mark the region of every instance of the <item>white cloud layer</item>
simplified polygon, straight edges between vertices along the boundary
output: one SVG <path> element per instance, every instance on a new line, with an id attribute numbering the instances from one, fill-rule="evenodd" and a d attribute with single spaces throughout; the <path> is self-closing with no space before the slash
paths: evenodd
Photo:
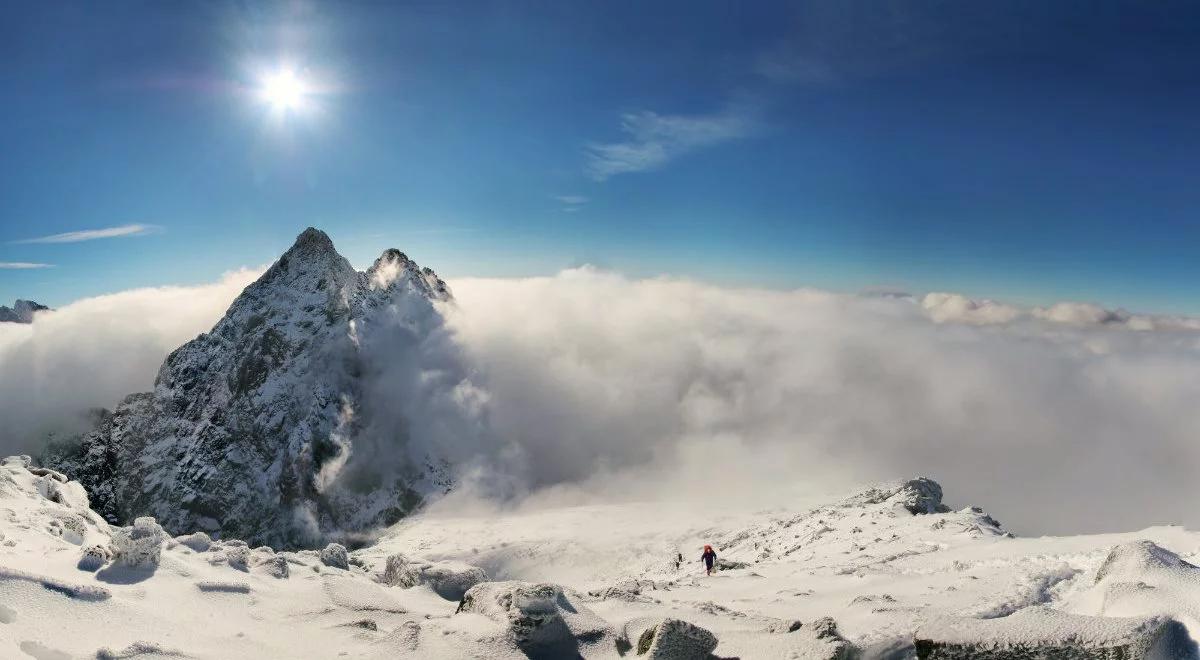
<path id="1" fill-rule="evenodd" d="M 925 474 L 941 481 L 952 505 L 983 505 L 1016 531 L 1027 533 L 1134 529 L 1156 523 L 1200 524 L 1193 502 L 1200 494 L 1193 470 L 1200 456 L 1200 328 L 1193 319 L 1145 317 L 1069 304 L 1031 310 L 942 293 L 914 299 L 850 296 L 812 290 L 780 291 L 723 288 L 679 280 L 634 280 L 585 268 L 533 279 L 465 279 L 450 282 L 458 301 L 446 308 L 448 334 L 436 338 L 441 373 L 453 373 L 446 396 L 419 406 L 421 435 L 452 443 L 457 457 L 476 455 L 483 483 L 515 483 L 539 499 L 676 498 L 695 503 L 780 500 L 798 491 L 845 487 L 868 480 Z M 41 430 L 69 419 L 68 410 L 116 403 L 125 393 L 147 389 L 167 351 L 209 327 L 254 273 L 240 271 L 213 285 L 141 290 L 79 301 L 26 325 L 0 329 L 0 414 L 5 427 Z M 382 342 L 394 364 L 375 376 L 412 379 L 412 383 L 378 384 L 381 392 L 420 383 L 392 342 Z M 9 434 L 9 445 L 30 439 Z"/>
<path id="2" fill-rule="evenodd" d="M 118 237 L 128 237 L 145 235 L 160 230 L 159 226 L 146 224 L 129 224 L 119 226 L 97 229 L 73 231 L 34 238 L 13 241 L 14 244 L 44 244 L 71 243 Z"/>
<path id="3" fill-rule="evenodd" d="M 753 130 L 754 122 L 745 112 L 729 111 L 719 114 L 698 116 L 664 115 L 649 111 L 622 114 L 621 129 L 629 138 L 620 142 L 591 144 L 587 149 L 586 173 L 595 180 L 602 181 L 618 174 L 646 171 L 657 169 L 674 159 L 697 149 L 748 136 Z"/>
<path id="4" fill-rule="evenodd" d="M 40 269 L 53 267 L 53 264 L 30 262 L 0 262 L 0 269 L 24 270 L 29 269 Z"/>
<path id="5" fill-rule="evenodd" d="M 160 365 L 170 351 L 202 332 L 207 332 L 241 290 L 258 276 L 256 271 L 242 270 L 226 274 L 216 283 L 198 286 L 171 286 L 139 289 L 83 299 L 51 312 L 38 313 L 33 324 L 0 323 L 0 443 L 0 451 L 30 450 L 33 440 L 48 430 L 75 431 L 85 422 L 82 412 L 94 407 L 111 408 L 129 393 L 150 390 Z"/>

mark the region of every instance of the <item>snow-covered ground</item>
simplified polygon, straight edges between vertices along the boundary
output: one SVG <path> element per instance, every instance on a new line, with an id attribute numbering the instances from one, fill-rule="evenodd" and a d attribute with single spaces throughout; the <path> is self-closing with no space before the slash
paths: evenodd
<path id="1" fill-rule="evenodd" d="M 949 510 L 936 483 L 922 479 L 871 487 L 815 507 L 735 514 L 676 504 L 642 503 L 459 513 L 433 512 L 400 522 L 375 544 L 344 556 L 336 546 L 325 551 L 279 552 L 196 535 L 171 539 L 146 518 L 131 528 L 111 527 L 89 509 L 82 486 L 14 457 L 0 466 L 0 658 L 230 658 L 639 657 L 689 657 L 686 650 L 709 648 L 719 657 L 907 657 L 964 657 L 965 649 L 995 658 L 1001 649 L 1035 645 L 1125 648 L 1131 657 L 1184 657 L 1196 651 L 1186 631 L 1200 631 L 1200 570 L 1185 561 L 1200 552 L 1200 534 L 1177 527 L 1153 527 L 1135 533 L 1014 539 L 980 509 Z M 723 569 L 708 577 L 697 559 L 705 542 L 717 548 Z"/>

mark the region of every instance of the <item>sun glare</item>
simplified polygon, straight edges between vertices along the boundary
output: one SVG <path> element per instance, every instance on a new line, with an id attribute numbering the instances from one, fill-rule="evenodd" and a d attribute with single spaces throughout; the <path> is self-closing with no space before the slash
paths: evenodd
<path id="1" fill-rule="evenodd" d="M 275 109 L 281 111 L 297 109 L 303 102 L 306 90 L 302 81 L 297 76 L 295 72 L 289 69 L 285 69 L 266 78 L 261 91 L 263 99 Z"/>

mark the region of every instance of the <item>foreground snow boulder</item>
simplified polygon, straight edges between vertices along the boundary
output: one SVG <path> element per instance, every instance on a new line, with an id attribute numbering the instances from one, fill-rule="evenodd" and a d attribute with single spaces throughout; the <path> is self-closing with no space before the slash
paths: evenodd
<path id="1" fill-rule="evenodd" d="M 583 606 L 578 597 L 565 591 L 558 585 L 545 583 L 537 584 L 515 581 L 502 582 L 486 582 L 476 585 L 465 593 L 458 611 L 481 614 L 504 626 L 506 634 L 519 649 L 531 658 L 558 658 L 579 657 L 582 647 L 602 645 L 606 639 L 615 643 L 611 629 L 605 621 Z"/>
<path id="2" fill-rule="evenodd" d="M 319 552 L 319 560 L 326 566 L 348 570 L 349 568 L 349 562 L 347 549 L 340 544 L 335 543 L 331 543 Z"/>
<path id="3" fill-rule="evenodd" d="M 682 620 L 669 618 L 645 630 L 638 639 L 636 653 L 652 660 L 703 660 L 709 657 L 718 644 L 716 636 L 708 630 Z"/>
<path id="4" fill-rule="evenodd" d="M 1074 615 L 1043 607 L 1029 607 L 1006 617 L 990 619 L 957 618 L 941 620 L 921 627 L 915 635 L 914 645 L 919 659 L 994 660 L 1021 660 L 1026 658 L 1147 660 L 1197 659 L 1197 650 L 1183 625 L 1169 617 L 1123 618 Z"/>
<path id="5" fill-rule="evenodd" d="M 480 568 L 459 562 L 426 562 L 409 559 L 400 553 L 388 557 L 384 577 L 384 582 L 390 586 L 406 588 L 427 584 L 435 593 L 446 599 L 456 601 L 461 600 L 468 590 L 478 584 L 488 580 L 487 574 Z"/>
<path id="6" fill-rule="evenodd" d="M 138 517 L 130 527 L 112 527 L 112 542 L 115 553 L 115 559 L 126 566 L 136 568 L 154 569 L 159 565 L 163 543 L 167 536 L 153 517 Z"/>

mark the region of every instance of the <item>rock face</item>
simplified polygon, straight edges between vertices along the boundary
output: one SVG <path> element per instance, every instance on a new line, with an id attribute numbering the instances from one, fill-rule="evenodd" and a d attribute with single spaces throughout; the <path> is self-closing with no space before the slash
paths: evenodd
<path id="1" fill-rule="evenodd" d="M 0 322 L 24 323 L 25 324 L 32 323 L 35 312 L 49 309 L 50 308 L 30 300 L 17 299 L 12 308 L 5 306 L 0 306 Z"/>
<path id="2" fill-rule="evenodd" d="M 92 497 L 94 509 L 116 524 L 124 524 L 138 516 L 151 515 L 172 534 L 203 530 L 218 536 L 280 547 L 312 546 L 330 538 L 398 520 L 420 503 L 424 495 L 449 487 L 446 461 L 412 448 L 404 419 L 373 427 L 364 421 L 375 410 L 405 409 L 406 398 L 416 399 L 423 384 L 386 397 L 370 394 L 379 361 L 364 356 L 364 347 L 390 341 L 382 354 L 411 363 L 412 382 L 429 370 L 420 362 L 429 343 L 444 341 L 443 320 L 433 303 L 451 298 L 446 285 L 430 270 L 420 268 L 398 250 L 386 250 L 365 273 L 356 271 L 335 249 L 326 233 L 310 228 L 255 282 L 247 287 L 213 328 L 172 352 L 160 369 L 152 392 L 129 395 L 111 414 L 102 415 L 96 428 L 74 443 L 51 450 L 43 460 L 83 483 Z M 388 459 L 353 460 L 359 447 Z"/>

